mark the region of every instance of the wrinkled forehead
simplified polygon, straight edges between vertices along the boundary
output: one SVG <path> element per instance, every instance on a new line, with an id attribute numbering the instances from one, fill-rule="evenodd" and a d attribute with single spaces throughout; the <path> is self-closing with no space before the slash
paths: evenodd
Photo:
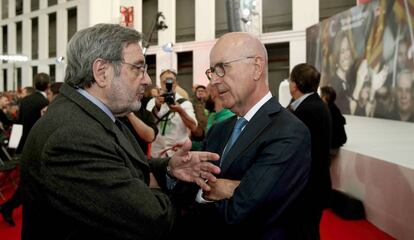
<path id="1" fill-rule="evenodd" d="M 398 87 L 402 89 L 411 89 L 413 84 L 413 82 L 411 74 L 407 73 L 405 74 L 401 74 L 397 80 L 397 87 Z"/>
<path id="2" fill-rule="evenodd" d="M 241 56 L 244 54 L 244 43 L 239 39 L 232 37 L 226 37 L 228 38 L 223 38 L 218 40 L 212 49 L 210 55 L 210 65 L 213 66 L 218 63 L 220 62 L 224 62 L 236 57 Z"/>

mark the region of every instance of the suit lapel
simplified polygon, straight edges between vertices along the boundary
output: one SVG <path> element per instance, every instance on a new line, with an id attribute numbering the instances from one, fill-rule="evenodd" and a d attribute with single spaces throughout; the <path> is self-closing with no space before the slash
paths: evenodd
<path id="1" fill-rule="evenodd" d="M 225 173 L 234 161 L 238 159 L 249 146 L 253 144 L 260 135 L 263 130 L 271 123 L 270 115 L 277 112 L 281 111 L 281 106 L 277 102 L 275 98 L 273 97 L 261 107 L 258 111 L 249 122 L 241 133 L 236 141 L 221 164 L 221 176 Z M 233 127 L 235 123 L 235 120 L 233 120 L 227 138 L 229 138 Z M 224 146 L 226 143 L 224 141 Z"/>
<path id="2" fill-rule="evenodd" d="M 61 94 L 67 97 L 77 104 L 81 108 L 85 110 L 86 114 L 88 114 L 101 124 L 105 129 L 115 135 L 117 141 L 123 150 L 124 149 L 133 159 L 137 159 L 141 163 L 148 166 L 145 156 L 142 152 L 138 150 L 139 148 L 133 146 L 135 139 L 132 142 L 129 135 L 133 135 L 127 132 L 126 134 L 121 131 L 107 114 L 105 113 L 98 107 L 79 93 L 73 88 L 66 84 L 63 84 L 60 90 Z M 99 139 L 96 140 L 99 141 Z"/>
<path id="3" fill-rule="evenodd" d="M 136 159 L 147 164 L 147 162 L 145 161 L 141 161 L 142 160 L 146 159 L 146 157 L 142 150 L 139 146 L 136 140 L 128 128 L 120 121 L 121 127 L 122 125 L 122 131 L 115 123 L 113 129 L 115 133 L 117 139 L 123 149 L 135 159 Z"/>

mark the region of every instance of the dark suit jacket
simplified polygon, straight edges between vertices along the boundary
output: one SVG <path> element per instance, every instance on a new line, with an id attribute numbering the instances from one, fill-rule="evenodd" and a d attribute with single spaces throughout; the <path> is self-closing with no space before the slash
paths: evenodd
<path id="1" fill-rule="evenodd" d="M 31 129 L 35 123 L 41 116 L 41 110 L 49 104 L 49 102 L 46 97 L 42 95 L 43 94 L 38 91 L 22 99 L 19 108 L 19 116 L 18 120 L 23 126 L 23 130 L 21 139 L 15 153 L 21 153 L 28 135 Z"/>
<path id="2" fill-rule="evenodd" d="M 297 108 L 293 113 L 307 126 L 311 134 L 312 161 L 309 182 L 307 188 L 308 193 L 307 196 L 308 205 L 306 210 L 313 208 L 317 213 L 321 214 L 323 208 L 326 207 L 329 199 L 329 195 L 331 188 L 331 183 L 329 167 L 330 163 L 330 150 L 331 128 L 331 120 L 330 113 L 326 104 L 322 101 L 317 93 L 314 93 L 307 97 Z"/>
<path id="3" fill-rule="evenodd" d="M 206 211 L 201 210 L 201 219 L 207 219 L 208 223 L 212 228 L 211 233 L 218 239 L 262 239 L 301 239 L 301 219 L 297 204 L 298 198 L 307 182 L 310 165 L 310 136 L 308 130 L 297 118 L 280 106 L 276 99 L 272 98 L 262 106 L 246 126 L 228 153 L 221 166 L 220 178 L 224 178 L 241 181 L 232 198 L 216 202 L 214 208 L 208 209 L 210 204 L 205 205 Z M 206 150 L 221 154 L 230 136 L 237 117 L 235 116 L 212 126 L 205 139 L 205 146 Z"/>
<path id="4" fill-rule="evenodd" d="M 141 107 L 138 111 L 134 112 L 135 115 L 147 125 L 152 128 L 154 132 L 154 136 L 157 136 L 158 132 L 158 128 L 155 119 L 154 115 L 152 113 L 142 106 Z M 124 117 L 119 117 L 119 118 L 128 128 L 134 136 L 136 140 L 145 154 L 149 153 L 148 152 L 148 145 L 149 143 L 143 140 L 135 130 L 131 123 L 126 116 Z"/>
<path id="5" fill-rule="evenodd" d="M 60 90 L 60 94 L 49 107 L 47 112 L 34 126 L 28 137 L 22 157 L 21 174 L 23 193 L 23 216 L 22 239 L 157 239 L 166 235 L 172 226 L 175 212 L 167 195 L 156 189 L 148 188 L 150 168 L 161 185 L 165 183 L 165 160 L 152 160 L 150 165 L 130 132 L 123 126 L 123 133 L 105 113 L 67 84 L 64 84 Z"/>
<path id="6" fill-rule="evenodd" d="M 347 81 L 343 81 L 336 73 L 331 79 L 331 85 L 334 89 L 337 95 L 335 103 L 337 103 L 336 104 L 343 114 L 350 114 L 350 104 L 351 94 L 352 90 L 350 89 L 350 85 Z M 343 84 L 345 84 L 347 88 L 344 88 Z"/>
<path id="7" fill-rule="evenodd" d="M 334 103 L 327 104 L 329 109 L 332 122 L 331 144 L 331 149 L 337 149 L 343 145 L 347 140 L 347 136 L 345 130 L 344 125 L 346 125 L 346 120 L 342 114 L 339 109 Z"/>

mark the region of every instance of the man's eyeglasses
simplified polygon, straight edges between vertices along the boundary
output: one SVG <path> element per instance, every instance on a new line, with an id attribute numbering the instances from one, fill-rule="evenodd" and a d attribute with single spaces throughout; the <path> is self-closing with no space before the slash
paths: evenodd
<path id="1" fill-rule="evenodd" d="M 137 78 L 141 78 L 144 77 L 144 76 L 147 72 L 148 65 L 144 63 L 145 64 L 141 64 L 139 65 L 130 63 L 123 61 L 121 61 L 122 64 L 126 64 L 132 66 L 134 70 L 135 74 Z"/>
<path id="2" fill-rule="evenodd" d="M 213 72 L 216 76 L 220 77 L 224 77 L 225 73 L 225 66 L 235 62 L 253 58 L 255 58 L 254 56 L 251 56 L 247 57 L 243 57 L 225 62 L 218 63 L 214 66 L 207 69 L 205 73 L 208 79 L 211 80 L 213 77 Z"/>

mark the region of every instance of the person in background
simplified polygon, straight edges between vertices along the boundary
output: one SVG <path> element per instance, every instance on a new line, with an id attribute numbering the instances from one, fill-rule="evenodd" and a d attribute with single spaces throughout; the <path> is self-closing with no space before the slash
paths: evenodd
<path id="1" fill-rule="evenodd" d="M 141 101 L 141 108 L 146 108 L 147 105 L 150 100 L 154 97 L 159 95 L 159 91 L 157 87 L 149 87 L 145 89 L 145 93 L 143 99 Z"/>
<path id="2" fill-rule="evenodd" d="M 192 146 L 192 150 L 200 150 L 202 146 L 202 142 L 205 136 L 205 131 L 207 123 L 208 117 L 208 113 L 205 107 L 205 105 L 207 98 L 207 92 L 206 87 L 202 85 L 199 85 L 195 87 L 194 94 L 190 99 L 194 109 L 195 115 L 197 122 L 197 128 L 193 131 L 191 133 Z"/>
<path id="3" fill-rule="evenodd" d="M 33 87 L 28 86 L 26 87 L 25 87 L 22 89 L 21 98 L 23 98 L 36 92 L 36 89 Z"/>
<path id="4" fill-rule="evenodd" d="M 206 108 L 209 112 L 208 120 L 207 125 L 205 130 L 206 134 L 211 127 L 211 126 L 216 123 L 222 121 L 231 117 L 235 114 L 228 109 L 223 107 L 223 104 L 219 96 L 217 89 L 213 87 L 212 88 L 210 83 L 208 86 L 209 90 L 210 93 L 209 98 L 206 103 Z"/>
<path id="5" fill-rule="evenodd" d="M 156 124 L 155 119 L 151 112 L 150 112 L 141 106 L 138 111 L 131 112 L 127 114 L 127 115 L 123 117 L 118 117 L 128 128 L 131 131 L 142 150 L 147 156 L 151 156 L 149 150 L 150 150 L 149 146 L 155 139 L 158 133 L 158 129 Z"/>
<path id="6" fill-rule="evenodd" d="M 13 123 L 13 121 L 8 118 L 6 113 L 7 111 L 8 105 L 9 107 L 10 102 L 7 96 L 3 94 L 1 95 L 0 96 L 0 130 L 4 130 L 2 131 L 9 129 L 9 128 Z"/>
<path id="7" fill-rule="evenodd" d="M 47 97 L 50 103 L 51 102 L 60 94 L 60 87 L 61 87 L 63 83 L 61 82 L 54 82 L 56 83 L 52 83 L 50 87 L 48 92 L 47 93 Z M 42 116 L 46 113 L 47 109 L 47 106 L 41 110 L 41 114 Z"/>
<path id="8" fill-rule="evenodd" d="M 216 89 L 224 107 L 229 109 L 237 115 L 213 125 L 208 132 L 204 142 L 206 150 L 221 154 L 220 164 L 221 172 L 216 182 L 207 182 L 212 189 L 208 191 L 197 191 L 197 203 L 193 215 L 189 215 L 188 225 L 184 225 L 184 230 L 188 235 L 188 227 L 194 231 L 198 239 L 306 239 L 308 232 L 302 221 L 303 217 L 299 210 L 299 199 L 307 182 L 310 166 L 310 136 L 306 126 L 291 113 L 284 109 L 270 92 L 268 82 L 268 58 L 266 49 L 258 38 L 247 33 L 233 32 L 221 36 L 210 51 L 210 68 L 205 72 L 211 83 L 211 87 Z M 215 231 L 203 231 L 203 226 L 210 226 Z"/>
<path id="9" fill-rule="evenodd" d="M 413 94 L 414 90 L 413 77 L 413 73 L 408 70 L 402 70 L 398 75 L 396 79 L 395 94 L 395 104 L 394 111 L 392 115 L 394 120 L 397 120 L 409 122 L 414 122 L 414 101 Z"/>
<path id="10" fill-rule="evenodd" d="M 335 103 L 336 97 L 336 93 L 333 87 L 325 86 L 320 88 L 321 95 L 321 99 L 327 104 L 331 117 L 332 122 L 331 145 L 330 152 L 331 156 L 336 156 L 341 146 L 346 143 L 347 137 L 344 126 L 346 125 L 346 120 Z"/>
<path id="11" fill-rule="evenodd" d="M 337 50 L 334 57 L 335 61 L 335 72 L 331 78 L 331 85 L 335 90 L 337 94 L 337 98 L 336 103 L 342 113 L 347 114 L 351 114 L 350 106 L 352 100 L 353 102 L 352 93 L 354 89 L 355 82 L 354 84 L 355 79 L 351 79 L 350 75 L 353 71 L 352 63 L 354 62 L 354 55 L 352 50 L 351 41 L 350 37 L 346 33 L 342 33 L 337 35 L 335 41 L 335 49 Z"/>
<path id="12" fill-rule="evenodd" d="M 289 79 L 289 88 L 293 101 L 290 106 L 291 111 L 308 127 L 311 137 L 311 152 L 312 159 L 309 179 L 304 192 L 303 218 L 311 229 L 311 234 L 308 239 L 320 239 L 319 227 L 322 216 L 323 209 L 328 207 L 331 189 L 330 166 L 330 154 L 331 132 L 332 122 L 328 108 L 318 95 L 317 91 L 320 81 L 320 73 L 311 65 L 303 63 L 295 66 L 292 70 Z"/>
<path id="13" fill-rule="evenodd" d="M 174 223 L 175 215 L 175 207 L 166 192 L 176 180 L 196 183 L 206 190 L 210 189 L 205 180 L 214 182 L 220 169 L 208 161 L 219 159 L 217 154 L 206 152 L 189 152 L 191 145 L 190 141 L 183 142 L 183 147 L 170 158 L 147 160 L 132 134 L 118 118 L 138 109 L 146 87 L 151 84 L 142 50 L 139 43 L 142 39 L 141 34 L 134 29 L 123 27 L 117 24 L 100 24 L 77 31 L 68 44 L 65 82 L 60 89 L 60 94 L 50 105 L 47 112 L 32 129 L 27 139 L 21 160 L 21 183 L 23 199 L 23 214 L 22 239 L 147 239 L 157 239 L 166 238 Z"/>
<path id="14" fill-rule="evenodd" d="M 19 115 L 18 120 L 23 126 L 23 130 L 21 139 L 16 150 L 16 154 L 20 154 L 22 151 L 27 137 L 31 129 L 36 122 L 41 116 L 41 110 L 49 104 L 49 100 L 47 98 L 47 93 L 49 86 L 50 80 L 50 76 L 45 73 L 38 73 L 34 79 L 34 83 L 36 92 L 25 97 L 21 100 L 19 108 Z"/>
<path id="15" fill-rule="evenodd" d="M 377 118 L 390 119 L 392 118 L 392 115 L 394 107 L 395 106 L 394 102 L 393 93 L 392 95 L 391 87 L 387 86 L 381 86 L 375 94 L 375 103 L 374 113 L 373 117 Z"/>
<path id="16" fill-rule="evenodd" d="M 147 105 L 147 110 L 153 114 L 156 119 L 159 132 L 151 147 L 151 157 L 167 157 L 172 155 L 180 145 L 176 143 L 182 142 L 190 137 L 190 133 L 197 128 L 197 122 L 192 103 L 181 95 L 176 91 L 177 83 L 177 72 L 173 69 L 167 69 L 160 73 L 161 89 L 159 96 L 150 100 Z"/>
<path id="17" fill-rule="evenodd" d="M 177 84 L 176 88 L 176 92 L 178 93 L 184 98 L 188 100 L 190 100 L 190 98 L 188 92 L 179 85 Z"/>
<path id="18" fill-rule="evenodd" d="M 23 129 L 21 139 L 15 152 L 19 157 L 22 152 L 24 148 L 29 133 L 34 125 L 40 118 L 42 109 L 47 106 L 49 102 L 47 98 L 47 91 L 49 87 L 50 78 L 48 74 L 44 73 L 40 73 L 35 76 L 34 81 L 36 92 L 25 97 L 21 100 L 19 110 L 19 116 L 18 121 L 23 125 Z M 15 226 L 15 223 L 13 219 L 13 211 L 22 204 L 22 198 L 24 197 L 22 194 L 21 184 L 20 182 L 17 188 L 12 197 L 0 206 L 0 212 L 3 216 L 4 220 L 11 226 Z"/>

